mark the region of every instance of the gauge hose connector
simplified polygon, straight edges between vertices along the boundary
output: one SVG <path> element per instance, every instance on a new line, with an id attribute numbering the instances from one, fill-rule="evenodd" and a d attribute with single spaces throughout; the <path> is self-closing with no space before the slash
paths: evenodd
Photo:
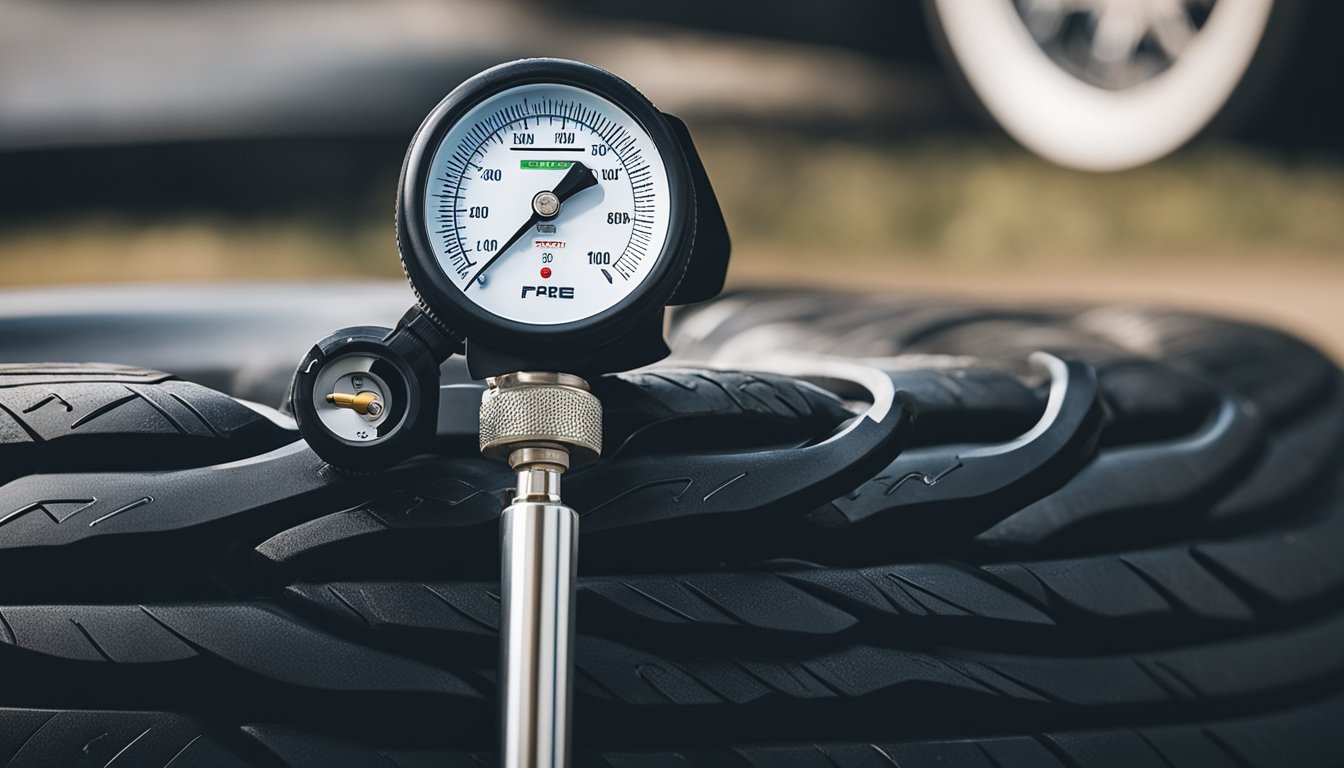
<path id="1" fill-rule="evenodd" d="M 569 374 L 545 372 L 518 372 L 488 379 L 480 411 L 480 450 L 486 457 L 507 460 L 514 470 L 537 463 L 559 466 L 561 472 L 591 463 L 600 455 L 602 443 L 602 406 L 583 378 Z"/>

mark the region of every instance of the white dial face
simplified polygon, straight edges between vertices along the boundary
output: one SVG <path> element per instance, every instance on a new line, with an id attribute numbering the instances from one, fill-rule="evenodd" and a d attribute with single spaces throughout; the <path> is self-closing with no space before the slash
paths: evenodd
<path id="1" fill-rule="evenodd" d="M 663 160 L 648 133 L 626 112 L 605 98 L 575 87 L 556 84 L 532 84 L 513 87 L 489 97 L 465 113 L 449 131 L 435 153 L 428 178 L 423 215 L 430 241 L 443 272 L 472 301 L 493 315 L 528 324 L 556 325 L 588 318 L 614 306 L 635 291 L 649 275 L 667 240 L 669 223 L 669 184 Z"/>

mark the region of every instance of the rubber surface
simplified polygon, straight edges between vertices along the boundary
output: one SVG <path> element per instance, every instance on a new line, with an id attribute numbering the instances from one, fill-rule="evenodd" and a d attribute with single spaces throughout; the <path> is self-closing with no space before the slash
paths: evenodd
<path id="1" fill-rule="evenodd" d="M 855 419 L 864 393 L 853 381 L 669 368 L 600 381 L 610 450 L 604 463 L 566 479 L 565 494 L 582 511 L 576 733 L 580 765 L 633 766 L 1333 766 L 1344 760 L 1338 734 L 1344 703 L 1344 377 L 1311 347 L 1270 329 L 1178 313 L 1116 308 L 1030 311 L 821 294 L 756 292 L 685 310 L 677 314 L 672 341 L 681 356 L 744 369 L 822 354 L 881 369 L 898 394 L 882 430 Z M 140 371 L 57 369 L 3 370 L 0 415 L 29 426 L 0 434 L 11 477 L 0 492 L 0 765 L 406 766 L 492 764 L 497 613 L 497 517 L 509 472 L 469 455 L 425 457 L 373 477 L 336 474 L 284 429 L 209 390 Z M 44 433 L 27 408 L 53 393 L 72 406 L 71 421 L 102 408 L 110 442 L 78 447 L 79 428 Z M 112 423 L 118 408 L 177 394 L 216 426 L 190 435 L 154 420 Z M 804 468 L 789 460 L 821 446 L 833 457 Z M 38 450 L 70 451 L 60 465 Z"/>
<path id="2" fill-rule="evenodd" d="M 93 469 L 171 469 L 207 465 L 255 455 L 299 439 L 292 425 L 282 425 L 227 396 L 161 372 L 117 365 L 0 364 L 0 482 L 32 472 L 69 472 Z M 59 518 L 70 510 L 48 509 L 47 513 Z"/>

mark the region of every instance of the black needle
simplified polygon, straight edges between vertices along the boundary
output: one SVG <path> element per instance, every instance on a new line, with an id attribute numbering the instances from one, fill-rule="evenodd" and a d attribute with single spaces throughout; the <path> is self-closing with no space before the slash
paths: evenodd
<path id="1" fill-rule="evenodd" d="M 471 278 L 463 288 L 465 293 L 486 271 L 494 263 L 534 225 L 542 219 L 550 219 L 558 215 L 560 205 L 577 193 L 598 183 L 592 170 L 580 162 L 575 161 L 570 167 L 568 171 L 551 192 L 557 199 L 555 203 L 556 211 L 548 216 L 543 216 L 536 210 L 535 197 L 532 209 L 532 215 L 480 268 Z"/>
<path id="2" fill-rule="evenodd" d="M 569 170 L 552 191 L 562 203 L 573 195 L 598 183 L 594 172 L 582 163 L 575 161 Z"/>
<path id="3" fill-rule="evenodd" d="M 477 281 L 494 262 L 515 243 L 537 222 L 539 217 L 534 213 L 531 217 L 486 261 L 470 279 L 463 288 L 464 292 L 474 285 Z"/>

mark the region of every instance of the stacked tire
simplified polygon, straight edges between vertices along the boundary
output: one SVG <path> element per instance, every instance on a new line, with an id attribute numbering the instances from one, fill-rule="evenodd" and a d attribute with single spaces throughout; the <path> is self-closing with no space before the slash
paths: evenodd
<path id="1" fill-rule="evenodd" d="M 1339 765 L 1344 695 L 1344 380 L 1332 362 L 1302 342 L 1266 328 L 1188 314 L 1112 307 L 1030 310 L 792 292 L 739 294 L 681 312 L 670 333 L 681 362 L 596 383 L 607 411 L 607 460 L 566 480 L 566 496 L 582 512 L 575 726 L 578 763 L 599 766 L 1262 766 Z M 110 366 L 11 366 L 0 370 L 0 742 L 5 765 L 242 766 L 490 765 L 493 761 L 498 607 L 497 518 L 508 470 L 463 451 L 422 458 L 376 476 L 346 476 L 321 464 L 282 417 L 168 375 Z M 847 461 L 801 469 L 789 460 L 819 446 L 843 448 L 872 397 L 825 367 L 836 362 L 882 372 L 896 389 L 886 434 Z M 769 373 L 781 358 L 823 371 L 804 380 Z"/>

